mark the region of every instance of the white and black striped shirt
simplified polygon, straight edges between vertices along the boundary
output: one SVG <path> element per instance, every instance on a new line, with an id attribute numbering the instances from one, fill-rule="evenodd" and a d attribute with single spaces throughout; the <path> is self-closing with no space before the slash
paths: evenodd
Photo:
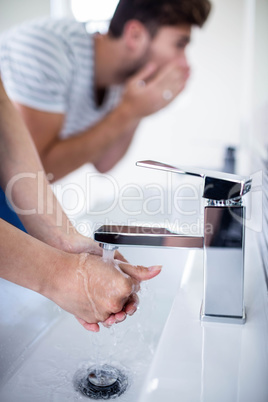
<path id="1" fill-rule="evenodd" d="M 94 86 L 94 37 L 87 33 L 83 24 L 70 19 L 56 20 L 47 18 L 24 24 L 4 34 L 0 42 L 0 68 L 2 81 L 8 94 L 11 99 L 22 104 L 38 110 L 65 114 L 65 122 L 59 137 L 65 138 L 78 133 L 90 127 L 101 119 L 119 103 L 121 88 L 117 86 L 110 88 L 102 105 L 98 108 L 95 103 Z"/>

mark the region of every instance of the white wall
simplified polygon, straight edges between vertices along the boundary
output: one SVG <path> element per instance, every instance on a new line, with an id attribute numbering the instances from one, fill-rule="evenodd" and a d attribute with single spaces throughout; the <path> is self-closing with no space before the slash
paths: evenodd
<path id="1" fill-rule="evenodd" d="M 135 160 L 147 158 L 167 161 L 181 165 L 193 165 L 220 168 L 222 164 L 224 146 L 240 144 L 240 125 L 243 78 L 244 44 L 244 0 L 212 0 L 213 10 L 207 23 L 201 30 L 196 30 L 193 35 L 193 39 L 189 49 L 189 57 L 192 67 L 192 75 L 187 88 L 181 96 L 168 108 L 153 116 L 146 119 L 140 127 L 134 142 L 125 159 L 113 172 L 120 177 L 128 166 L 134 166 Z M 144 177 L 144 173 L 140 173 L 140 181 Z"/>
<path id="2" fill-rule="evenodd" d="M 192 75 L 186 90 L 176 101 L 166 109 L 151 117 L 145 119 L 138 129 L 136 136 L 127 154 L 111 173 L 121 185 L 131 180 L 136 182 L 145 183 L 156 178 L 156 172 L 144 171 L 135 167 L 135 160 L 150 158 L 165 161 L 179 165 L 190 165 L 220 168 L 222 164 L 224 147 L 239 144 L 241 131 L 241 108 L 243 93 L 245 38 L 244 28 L 246 0 L 212 0 L 213 10 L 207 23 L 201 30 L 195 30 L 189 50 L 189 57 L 192 67 Z M 49 0 L 0 0 L 1 7 L 0 20 L 0 31 L 25 19 L 29 19 L 49 13 Z M 61 182 L 65 183 L 73 181 L 83 184 L 85 180 L 84 173 L 95 170 L 87 165 Z M 70 0 L 53 0 L 51 4 L 59 3 L 66 4 L 66 9 L 69 14 Z M 94 190 L 96 197 L 104 193 L 102 186 L 96 186 Z"/>
<path id="3" fill-rule="evenodd" d="M 0 0 L 0 32 L 4 31 L 12 26 L 20 23 L 26 20 L 32 19 L 37 17 L 41 17 L 50 14 L 50 0 Z"/>
<path id="4" fill-rule="evenodd" d="M 252 82 L 252 111 L 250 128 L 249 133 L 249 143 L 246 145 L 258 152 L 259 156 L 264 160 L 268 160 L 268 43 L 268 0 L 255 0 L 255 18 L 254 41 L 253 79 Z"/>
<path id="5" fill-rule="evenodd" d="M 257 109 L 261 107 L 267 103 L 268 97 L 268 30 L 268 0 L 256 0 L 255 5 L 256 5 L 255 18 L 255 32 L 254 43 L 255 45 L 254 62 L 254 108 Z"/>

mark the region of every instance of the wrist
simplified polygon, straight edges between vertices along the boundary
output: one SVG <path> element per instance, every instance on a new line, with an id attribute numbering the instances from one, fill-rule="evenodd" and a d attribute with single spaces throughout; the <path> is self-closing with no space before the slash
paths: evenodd
<path id="1" fill-rule="evenodd" d="M 49 299 L 56 303 L 56 304 L 60 305 L 61 295 L 70 293 L 67 287 L 68 283 L 69 284 L 74 282 L 70 276 L 71 272 L 75 272 L 76 263 L 78 260 L 79 256 L 74 254 L 70 254 L 60 250 L 53 249 L 54 256 L 50 255 L 50 267 L 44 267 L 44 271 L 45 275 L 41 279 L 39 285 L 40 288 L 38 292 Z"/>
<path id="2" fill-rule="evenodd" d="M 66 251 L 70 251 L 71 247 L 69 243 L 69 239 L 74 232 L 76 232 L 70 221 L 67 218 L 64 213 L 60 210 L 61 215 L 59 217 L 61 221 L 61 225 L 57 224 L 57 217 L 53 215 L 43 214 L 37 214 L 29 216 L 22 217 L 21 219 L 29 234 L 39 240 L 47 244 L 60 250 Z"/>
<path id="3" fill-rule="evenodd" d="M 126 126 L 126 129 L 130 129 L 134 126 L 138 125 L 141 119 L 141 116 L 139 116 L 135 113 L 135 109 L 131 104 L 131 103 L 124 99 L 123 98 L 121 102 L 116 109 L 117 114 L 118 113 L 120 124 L 125 122 Z"/>

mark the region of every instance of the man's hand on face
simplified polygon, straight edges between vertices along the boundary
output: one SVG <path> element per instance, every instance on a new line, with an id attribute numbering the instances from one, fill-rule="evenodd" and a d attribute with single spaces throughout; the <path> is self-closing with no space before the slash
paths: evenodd
<path id="1" fill-rule="evenodd" d="M 180 65 L 179 61 L 175 60 L 158 69 L 154 63 L 149 63 L 126 83 L 125 90 L 122 100 L 122 106 L 126 108 L 128 113 L 134 118 L 143 118 L 160 110 L 166 106 L 181 93 L 185 86 L 190 74 L 189 67 L 183 66 Z"/>

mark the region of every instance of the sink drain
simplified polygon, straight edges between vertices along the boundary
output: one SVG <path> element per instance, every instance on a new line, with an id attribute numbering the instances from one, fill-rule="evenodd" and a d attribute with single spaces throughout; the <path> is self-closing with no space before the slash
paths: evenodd
<path id="1" fill-rule="evenodd" d="M 98 366 L 93 366 L 87 369 L 85 374 L 85 370 L 77 372 L 74 380 L 76 389 L 86 396 L 92 399 L 108 399 L 117 397 L 124 393 L 127 387 L 128 383 L 127 376 L 121 371 L 116 368 L 106 364 Z"/>

